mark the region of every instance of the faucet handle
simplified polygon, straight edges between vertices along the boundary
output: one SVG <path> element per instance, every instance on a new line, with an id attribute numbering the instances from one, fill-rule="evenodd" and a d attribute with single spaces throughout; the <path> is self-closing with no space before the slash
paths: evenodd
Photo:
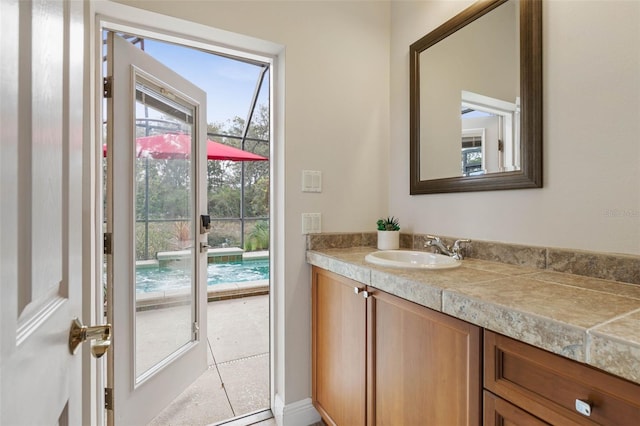
<path id="1" fill-rule="evenodd" d="M 472 241 L 469 239 L 459 239 L 454 242 L 454 249 L 460 249 L 460 244 L 463 243 L 469 243 Z"/>
<path id="2" fill-rule="evenodd" d="M 425 242 L 424 247 L 428 247 L 433 245 L 435 243 L 441 243 L 441 239 L 437 236 L 430 235 L 426 235 L 426 237 L 427 241 Z"/>
<path id="3" fill-rule="evenodd" d="M 455 241 L 452 250 L 453 254 L 454 253 L 453 257 L 458 260 L 462 260 L 463 258 L 461 251 L 461 244 L 464 243 L 469 243 L 472 241 L 469 239 L 460 239 Z"/>

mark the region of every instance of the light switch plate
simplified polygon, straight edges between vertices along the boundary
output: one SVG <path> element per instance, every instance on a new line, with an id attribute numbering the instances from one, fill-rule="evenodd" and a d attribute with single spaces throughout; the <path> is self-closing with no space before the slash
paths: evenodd
<path id="1" fill-rule="evenodd" d="M 322 192 L 322 175 L 321 171 L 303 170 L 302 179 L 302 192 L 315 192 L 317 193 Z"/>
<path id="2" fill-rule="evenodd" d="M 302 234 L 319 233 L 321 232 L 321 213 L 302 213 Z"/>

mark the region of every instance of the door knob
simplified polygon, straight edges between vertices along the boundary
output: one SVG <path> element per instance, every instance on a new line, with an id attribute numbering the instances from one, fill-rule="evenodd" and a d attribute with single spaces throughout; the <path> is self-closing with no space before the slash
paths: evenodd
<path id="1" fill-rule="evenodd" d="M 77 317 L 72 322 L 69 337 L 69 349 L 71 354 L 75 354 L 78 346 L 83 342 L 87 340 L 97 340 L 92 346 L 91 351 L 94 357 L 99 358 L 105 354 L 110 347 L 111 339 L 111 325 L 109 324 L 97 326 L 85 327 Z"/>

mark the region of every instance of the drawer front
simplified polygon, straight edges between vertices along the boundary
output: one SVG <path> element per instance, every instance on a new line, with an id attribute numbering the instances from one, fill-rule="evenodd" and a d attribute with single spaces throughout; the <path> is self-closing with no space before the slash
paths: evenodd
<path id="1" fill-rule="evenodd" d="M 549 424 L 539 419 L 499 397 L 485 390 L 483 396 L 483 414 L 484 419 L 483 426 L 548 426 Z"/>
<path id="2" fill-rule="evenodd" d="M 498 334 L 486 331 L 484 341 L 484 384 L 485 388 L 549 423 L 561 425 L 570 424 L 593 425 L 629 425 L 637 426 L 640 422 L 640 386 L 601 371 Z M 581 401 L 583 409 L 590 408 L 590 416 L 580 414 L 576 408 L 576 401 Z"/>

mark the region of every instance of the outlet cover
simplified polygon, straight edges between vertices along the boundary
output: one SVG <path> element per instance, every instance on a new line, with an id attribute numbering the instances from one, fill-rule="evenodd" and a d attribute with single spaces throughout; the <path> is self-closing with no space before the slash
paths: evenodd
<path id="1" fill-rule="evenodd" d="M 321 213 L 302 213 L 302 234 L 319 233 L 321 232 Z"/>
<path id="2" fill-rule="evenodd" d="M 322 175 L 321 171 L 303 170 L 302 183 L 302 192 L 313 192 L 317 193 L 322 192 Z"/>

